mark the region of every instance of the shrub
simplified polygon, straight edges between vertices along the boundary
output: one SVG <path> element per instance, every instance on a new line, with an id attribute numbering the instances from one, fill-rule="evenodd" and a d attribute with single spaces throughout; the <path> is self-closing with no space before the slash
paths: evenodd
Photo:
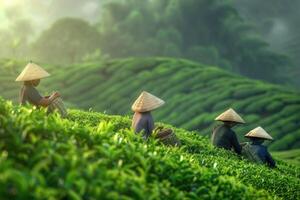
<path id="1" fill-rule="evenodd" d="M 0 146 L 1 151 L 0 162 L 0 196 L 5 199 L 97 199 L 101 198 L 108 199 L 146 199 L 150 197 L 156 199 L 211 199 L 271 199 L 282 195 L 281 190 L 275 191 L 274 187 L 283 187 L 287 189 L 286 182 L 275 182 L 275 186 L 269 188 L 260 186 L 260 181 L 252 185 L 238 181 L 233 174 L 227 173 L 222 168 L 222 164 L 217 161 L 213 168 L 209 167 L 212 158 L 206 157 L 205 163 L 198 153 L 192 153 L 190 148 L 196 149 L 206 145 L 206 140 L 194 134 L 185 134 L 182 129 L 177 131 L 185 145 L 181 148 L 173 148 L 159 145 L 155 140 L 151 139 L 146 143 L 139 136 L 132 133 L 128 128 L 128 118 L 76 111 L 71 111 L 69 119 L 61 120 L 57 114 L 46 116 L 45 111 L 32 108 L 17 107 L 0 100 L 0 118 L 1 126 L 0 131 L 1 135 Z M 231 156 L 233 162 L 242 164 L 248 167 L 253 165 L 236 159 L 229 153 L 220 150 L 220 155 L 226 155 L 229 160 Z M 288 199 L 295 189 L 295 185 L 290 185 L 284 196 Z M 282 175 L 290 184 L 294 184 L 294 179 L 282 171 Z M 269 176 L 266 183 L 276 178 Z M 206 151 L 215 151 L 214 148 L 209 147 Z M 252 166 L 252 171 L 247 173 L 257 173 Z M 203 156 L 211 153 L 205 153 L 203 148 Z M 273 176 L 280 172 L 274 171 Z M 266 173 L 271 175 L 271 170 Z M 251 176 L 253 180 L 258 178 Z"/>

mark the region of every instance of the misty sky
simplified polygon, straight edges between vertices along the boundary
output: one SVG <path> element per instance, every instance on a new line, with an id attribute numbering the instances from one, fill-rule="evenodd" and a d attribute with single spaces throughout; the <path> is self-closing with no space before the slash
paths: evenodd
<path id="1" fill-rule="evenodd" d="M 273 47 L 277 50 L 285 50 L 290 51 L 290 47 L 295 43 L 299 44 L 299 40 L 300 38 L 299 34 L 300 30 L 299 21 L 300 15 L 299 11 L 300 7 L 300 0 L 263 0 L 265 1 L 257 0 L 235 0 L 235 4 L 238 10 L 242 17 L 258 26 L 264 37 L 266 41 L 270 42 L 272 47 Z"/>
<path id="2" fill-rule="evenodd" d="M 56 20 L 60 18 L 68 16 L 75 17 L 79 17 L 87 20 L 92 23 L 99 20 L 100 6 L 100 0 L 0 0 L 0 17 L 1 23 L 0 27 L 4 28 L 8 27 L 18 19 L 26 19 L 30 20 L 33 26 L 36 30 L 38 32 L 46 28 Z"/>
<path id="3" fill-rule="evenodd" d="M 19 19 L 27 20 L 33 30 L 32 33 L 34 38 L 42 31 L 50 26 L 56 20 L 63 17 L 77 17 L 82 18 L 92 23 L 95 23 L 100 20 L 100 15 L 101 11 L 100 6 L 100 1 L 102 4 L 104 0 L 0 0 L 0 29 L 9 29 L 13 30 L 11 26 L 17 23 Z M 273 27 L 264 36 L 267 41 L 272 44 L 270 45 L 278 49 L 282 46 L 286 46 L 282 43 L 287 43 L 297 36 L 298 38 L 298 31 L 295 31 L 294 22 L 290 22 L 282 15 L 292 15 L 296 13 L 298 16 L 298 11 L 300 7 L 300 3 L 295 3 L 300 0 L 289 0 L 293 6 L 289 6 L 290 8 L 294 8 L 292 12 L 288 12 L 284 9 L 277 17 L 274 21 Z M 264 9 L 256 10 L 258 0 L 252 2 L 252 0 L 236 0 L 237 7 L 243 17 L 244 17 L 248 20 L 255 19 L 255 16 L 264 18 L 263 20 L 270 16 L 261 15 L 264 13 Z M 253 14 L 253 10 L 259 11 L 258 15 Z M 265 4 L 269 4 L 269 2 L 265 2 Z M 297 17 L 293 19 L 298 19 Z"/>

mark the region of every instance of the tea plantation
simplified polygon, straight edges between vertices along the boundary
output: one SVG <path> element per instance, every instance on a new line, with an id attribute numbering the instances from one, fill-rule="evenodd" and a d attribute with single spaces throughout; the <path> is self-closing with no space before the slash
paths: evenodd
<path id="1" fill-rule="evenodd" d="M 277 158 L 285 161 L 286 162 L 296 165 L 300 166 L 300 149 L 293 149 L 291 150 L 275 152 L 272 152 L 273 156 Z"/>
<path id="2" fill-rule="evenodd" d="M 195 132 L 188 132 L 182 129 L 175 129 L 178 136 L 184 145 L 180 148 L 164 146 L 151 138 L 147 143 L 129 129 L 130 121 L 128 117 L 112 116 L 99 113 L 72 110 L 68 119 L 62 119 L 56 115 L 45 116 L 45 111 L 29 107 L 16 107 L 0 98 L 0 199 L 96 199 L 217 199 L 289 199 L 294 200 L 300 198 L 300 168 L 278 161 L 278 169 L 273 170 L 263 166 L 254 164 L 240 158 L 230 152 L 212 147 L 207 138 Z"/>
<path id="3" fill-rule="evenodd" d="M 299 119 L 300 107 L 300 93 L 283 86 L 278 86 L 259 81 L 248 79 L 222 70 L 216 67 L 202 65 L 187 60 L 163 58 L 129 58 L 125 59 L 100 62 L 79 64 L 71 66 L 61 66 L 43 65 L 53 76 L 42 81 L 39 90 L 50 93 L 53 89 L 61 92 L 64 98 L 69 104 L 86 110 L 90 109 L 111 114 L 130 114 L 130 107 L 132 103 L 142 90 L 146 90 L 160 97 L 166 101 L 166 105 L 155 112 L 154 116 L 157 120 L 190 130 L 196 130 L 205 135 L 210 134 L 212 129 L 215 125 L 214 118 L 229 107 L 233 107 L 243 116 L 247 124 L 236 129 L 241 141 L 245 133 L 259 125 L 265 128 L 276 140 L 269 145 L 271 150 L 300 149 L 300 123 Z M 27 63 L 3 59 L 0 63 L 0 94 L 7 99 L 17 101 L 20 85 L 14 82 L 17 75 Z"/>

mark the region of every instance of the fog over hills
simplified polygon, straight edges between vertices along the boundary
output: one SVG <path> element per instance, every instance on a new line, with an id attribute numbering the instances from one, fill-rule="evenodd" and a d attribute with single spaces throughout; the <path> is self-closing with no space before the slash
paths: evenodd
<path id="1" fill-rule="evenodd" d="M 111 12 L 117 14 L 113 16 L 122 15 L 122 11 L 130 10 L 134 11 L 139 9 L 139 2 L 115 0 L 52 0 L 0 0 L 0 42 L 3 48 L 0 51 L 1 58 L 13 57 L 19 59 L 23 59 L 32 58 L 30 51 L 33 47 L 31 45 L 35 42 L 42 32 L 50 28 L 53 23 L 62 18 L 69 17 L 79 18 L 87 21 L 99 30 L 105 26 L 105 24 L 111 22 L 102 14 L 105 14 L 104 3 L 109 2 L 114 2 L 117 6 L 110 6 Z M 217 4 L 222 2 L 230 7 L 235 6 L 232 10 L 236 9 L 244 20 L 252 24 L 258 34 L 256 38 L 262 36 L 262 40 L 257 42 L 256 44 L 266 45 L 266 49 L 269 49 L 267 42 L 270 46 L 272 52 L 287 55 L 291 58 L 291 65 L 287 64 L 290 68 L 285 71 L 285 64 L 280 64 L 281 74 L 286 75 L 278 80 L 286 79 L 291 80 L 290 83 L 299 87 L 300 83 L 297 78 L 300 74 L 300 63 L 299 59 L 300 53 L 300 29 L 297 25 L 300 15 L 298 11 L 300 7 L 300 1 L 294 0 L 268 0 L 264 1 L 256 0 L 216 0 Z M 113 57 L 120 57 L 119 54 L 114 55 L 107 51 L 115 45 L 120 49 L 126 49 L 126 56 L 139 56 L 141 51 L 137 51 L 124 47 L 124 43 L 138 44 L 138 40 L 130 41 L 130 35 L 134 38 L 135 29 L 127 25 L 127 30 L 134 30 L 126 35 L 123 31 L 128 21 L 121 21 L 111 21 L 115 26 L 110 30 L 120 29 L 120 35 L 115 35 L 107 32 L 108 37 L 103 40 L 114 44 L 106 48 L 103 41 L 101 44 L 98 42 L 100 50 Z M 198 44 L 196 40 L 188 42 L 186 38 L 183 40 L 183 44 L 200 45 L 204 46 L 199 50 L 205 55 L 204 57 L 198 56 L 200 62 L 205 62 L 204 58 L 209 57 L 207 54 L 211 55 L 211 64 L 227 68 L 230 65 L 236 67 L 233 60 L 239 60 L 238 58 L 232 59 L 225 56 L 223 52 L 227 52 L 216 46 L 220 43 L 216 37 L 206 44 Z M 161 37 L 165 34 L 173 34 L 176 41 L 169 45 L 167 49 L 171 52 L 175 52 L 175 57 L 185 57 L 181 54 L 176 55 L 177 51 L 173 47 L 180 37 L 171 31 L 166 29 Z M 167 2 L 171 5 L 176 5 L 176 1 L 166 0 L 158 3 L 157 10 Z M 148 24 L 145 18 L 139 17 L 137 21 L 131 20 L 133 27 L 137 27 L 134 23 L 141 21 L 143 22 L 139 24 Z M 265 52 L 268 55 L 261 55 L 268 60 L 268 63 L 279 63 L 273 59 L 267 59 L 269 54 Z M 252 49 L 252 54 L 257 54 L 259 45 L 248 49 Z M 259 62 L 249 65 L 254 66 L 259 66 L 260 64 L 266 68 L 267 64 Z M 194 28 L 189 34 L 199 34 Z M 146 32 L 147 26 L 140 26 L 140 28 Z M 156 48 L 151 47 L 147 55 L 151 55 L 152 50 Z M 214 31 L 209 24 L 205 29 Z M 235 27 L 234 22 L 231 22 L 229 27 Z M 228 45 L 224 45 L 225 50 L 233 44 Z M 143 41 L 151 36 L 144 36 Z M 160 51 L 157 55 L 164 56 Z M 124 6 L 119 11 L 118 6 Z M 143 1 L 145 2 L 153 2 L 154 0 Z M 129 20 L 135 15 L 128 16 Z M 190 16 L 194 19 L 198 15 Z M 156 17 L 151 16 L 148 21 Z M 209 45 L 217 49 L 211 49 Z M 244 65 L 238 62 L 238 66 Z M 97 38 L 104 38 L 103 35 Z M 252 44 L 256 42 L 248 41 Z M 240 48 L 238 52 L 242 54 Z M 224 63 L 222 59 L 227 59 Z M 244 58 L 243 63 L 247 62 Z M 281 81 L 285 83 L 290 81 Z M 201 34 L 205 34 L 204 30 Z M 227 41 L 223 39 L 220 41 Z"/>
<path id="2" fill-rule="evenodd" d="M 67 17 L 76 17 L 84 19 L 92 23 L 99 20 L 100 6 L 101 1 L 91 0 L 87 0 L 83 1 L 79 0 L 26 0 L 22 1 L 14 0 L 10 1 L 6 0 L 0 0 L 0 11 L 1 29 L 5 29 L 17 26 L 21 21 L 26 21 L 27 25 L 32 28 L 32 33 L 35 35 L 39 33 L 46 28 L 55 21 L 60 18 Z"/>
<path id="3" fill-rule="evenodd" d="M 101 11 L 100 5 L 106 1 L 104 0 L 62 0 L 25 0 L 21 1 L 15 0 L 0 0 L 0 12 L 1 28 L 13 26 L 19 20 L 23 18 L 29 20 L 36 34 L 47 28 L 52 23 L 58 19 L 64 17 L 75 17 L 82 18 L 92 23 L 96 23 L 99 19 Z M 295 25 L 299 18 L 300 1 L 294 0 L 281 1 L 275 0 L 268 0 L 264 1 L 254 0 L 235 0 L 234 3 L 241 15 L 247 20 L 252 21 L 252 22 L 263 36 L 271 45 L 275 50 L 283 50 L 284 42 L 289 44 L 296 39 L 299 32 L 299 27 Z M 272 6 L 269 5 L 273 2 Z"/>
<path id="4" fill-rule="evenodd" d="M 252 22 L 257 28 L 267 42 L 269 42 L 272 48 L 273 49 L 279 52 L 286 53 L 295 58 L 295 59 L 298 64 L 297 58 L 300 53 L 300 39 L 299 32 L 300 34 L 299 19 L 300 15 L 299 11 L 300 7 L 300 0 L 287 0 L 283 1 L 277 0 L 267 0 L 263 1 L 257 0 L 236 0 L 235 5 L 241 15 L 244 19 Z"/>

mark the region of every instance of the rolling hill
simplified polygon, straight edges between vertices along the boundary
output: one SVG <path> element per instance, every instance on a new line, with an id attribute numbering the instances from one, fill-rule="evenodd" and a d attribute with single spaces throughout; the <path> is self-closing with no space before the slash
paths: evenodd
<path id="1" fill-rule="evenodd" d="M 285 199 L 290 200 L 299 199 L 300 183 L 299 185 L 300 168 L 278 161 L 278 169 L 270 169 L 265 166 L 252 163 L 238 157 L 234 153 L 211 146 L 207 138 L 196 133 L 173 127 L 178 137 L 182 142 L 182 148 L 165 146 L 152 139 L 146 142 L 129 130 L 131 120 L 127 117 L 106 115 L 100 113 L 71 110 L 68 119 L 62 119 L 56 115 L 45 116 L 45 111 L 29 107 L 16 107 L 0 98 L 0 196 L 5 199 L 128 199 L 233 199 Z"/>
<path id="2" fill-rule="evenodd" d="M 214 119 L 218 114 L 231 107 L 238 111 L 245 119 L 248 124 L 235 128 L 241 140 L 244 140 L 243 136 L 246 132 L 259 125 L 263 126 L 276 140 L 268 145 L 273 150 L 300 149 L 300 124 L 299 120 L 300 106 L 300 93 L 285 87 L 270 84 L 265 82 L 248 79 L 222 70 L 216 67 L 204 65 L 186 60 L 165 58 L 130 58 L 119 60 L 113 60 L 102 62 L 85 63 L 69 66 L 57 66 L 45 65 L 45 68 L 54 76 L 44 80 L 39 88 L 42 91 L 49 92 L 53 90 L 59 90 L 69 105 L 86 110 L 90 109 L 111 114 L 131 114 L 130 108 L 133 101 L 142 90 L 146 90 L 160 97 L 166 101 L 166 105 L 153 113 L 157 120 L 190 130 L 196 130 L 208 136 L 215 125 Z M 26 63 L 7 60 L 1 60 L 0 65 L 0 94 L 7 99 L 17 100 L 19 85 L 13 81 Z"/>
<path id="3" fill-rule="evenodd" d="M 275 152 L 272 152 L 272 154 L 274 157 L 289 163 L 300 166 L 300 149 L 293 149 L 291 150 Z"/>

